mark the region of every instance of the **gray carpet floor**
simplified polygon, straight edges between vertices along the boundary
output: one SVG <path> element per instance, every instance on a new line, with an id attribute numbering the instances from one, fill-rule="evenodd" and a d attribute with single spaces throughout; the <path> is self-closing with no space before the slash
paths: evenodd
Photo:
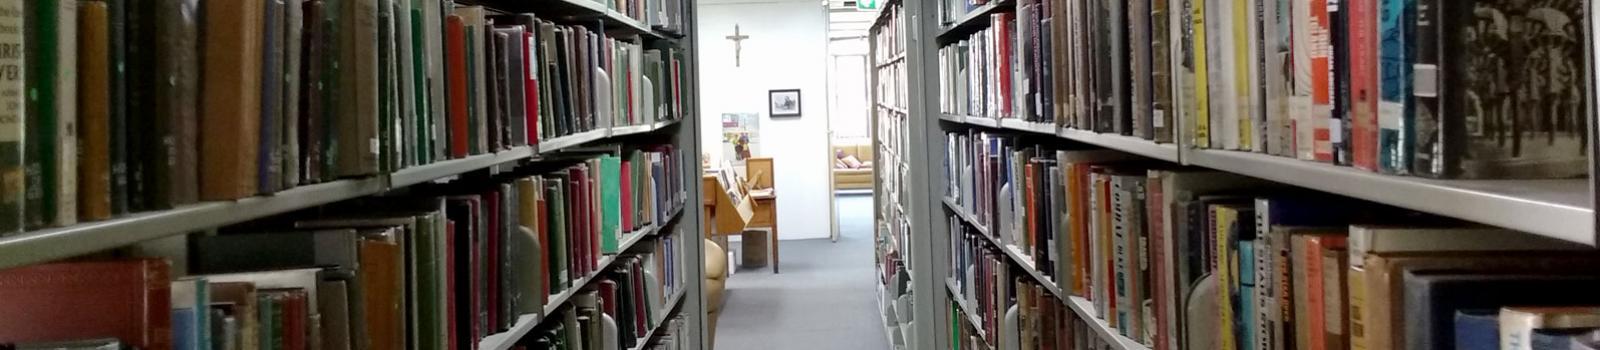
<path id="1" fill-rule="evenodd" d="M 770 349 L 775 350 L 800 349 L 879 350 L 889 348 L 878 307 L 874 277 L 872 235 L 872 200 L 870 194 L 836 196 L 841 237 L 837 243 L 825 239 L 785 241 L 781 243 L 781 274 L 772 274 L 770 267 L 741 269 L 728 280 L 723 312 L 718 323 L 716 349 L 723 350 Z"/>

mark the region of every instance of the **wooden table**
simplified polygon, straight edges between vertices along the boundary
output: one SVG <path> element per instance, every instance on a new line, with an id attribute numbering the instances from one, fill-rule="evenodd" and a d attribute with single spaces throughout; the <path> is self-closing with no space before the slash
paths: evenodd
<path id="1" fill-rule="evenodd" d="M 768 228 L 772 232 L 768 237 L 769 258 L 774 274 L 779 273 L 780 267 L 779 242 L 778 238 L 779 230 L 777 216 L 777 196 L 774 189 L 770 188 L 751 191 L 749 195 L 752 216 L 746 225 L 729 230 L 725 227 L 715 227 L 718 219 L 715 215 L 719 199 L 726 201 L 727 196 L 722 193 L 721 186 L 715 176 L 710 174 L 703 176 L 703 211 L 706 218 L 705 222 L 714 224 L 706 226 L 706 234 L 708 238 L 715 238 L 726 247 L 726 236 L 733 235 L 742 235 L 750 228 Z"/>

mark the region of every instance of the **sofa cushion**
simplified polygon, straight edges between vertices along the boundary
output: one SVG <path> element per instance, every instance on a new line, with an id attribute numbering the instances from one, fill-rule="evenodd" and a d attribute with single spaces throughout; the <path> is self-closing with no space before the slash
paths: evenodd
<path id="1" fill-rule="evenodd" d="M 704 240 L 705 249 L 704 258 L 705 278 L 720 280 L 725 279 L 727 270 L 727 258 L 725 250 L 720 247 L 717 243 L 709 240 Z"/>

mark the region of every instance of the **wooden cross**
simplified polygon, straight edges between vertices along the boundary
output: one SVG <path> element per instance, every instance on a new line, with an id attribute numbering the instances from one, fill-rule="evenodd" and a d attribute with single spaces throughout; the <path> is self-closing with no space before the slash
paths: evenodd
<path id="1" fill-rule="evenodd" d="M 734 42 L 735 52 L 736 67 L 740 67 L 740 56 L 742 49 L 741 41 L 751 38 L 749 36 L 740 34 L 740 28 L 737 23 L 735 26 L 735 31 L 733 35 L 727 36 L 725 38 Z"/>

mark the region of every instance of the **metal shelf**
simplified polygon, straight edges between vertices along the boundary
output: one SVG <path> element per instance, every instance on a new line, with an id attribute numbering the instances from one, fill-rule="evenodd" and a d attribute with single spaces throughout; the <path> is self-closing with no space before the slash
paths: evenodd
<path id="1" fill-rule="evenodd" d="M 1053 123 L 1048 123 L 1030 122 L 1015 118 L 999 119 L 1000 128 L 1021 131 L 1032 133 L 1047 135 L 1056 135 L 1059 131 Z"/>
<path id="2" fill-rule="evenodd" d="M 523 146 L 490 154 L 483 154 L 471 156 L 464 158 L 441 161 L 430 164 L 411 167 L 397 171 L 389 176 L 391 188 L 404 187 L 445 178 L 502 164 L 526 160 L 536 160 L 537 156 L 531 146 Z"/>
<path id="3" fill-rule="evenodd" d="M 194 232 L 344 200 L 378 194 L 386 189 L 384 176 L 336 181 L 293 188 L 270 195 L 258 196 L 231 201 L 202 202 L 167 210 L 138 213 L 109 220 L 90 222 L 63 227 L 31 231 L 0 239 L 0 268 L 13 267 L 65 258 L 112 249 L 144 241 Z"/>
<path id="4" fill-rule="evenodd" d="M 513 329 L 491 335 L 480 341 L 478 348 L 488 350 L 508 350 L 519 340 L 543 321 L 542 315 L 552 315 L 563 306 L 578 292 L 608 270 L 622 253 L 604 256 L 597 265 L 598 269 L 574 282 L 570 287 L 557 294 L 552 296 L 539 315 L 521 315 Z M 670 225 L 682 212 L 683 205 L 679 205 L 662 223 L 638 230 L 627 235 L 619 244 L 619 252 L 625 252 L 648 236 L 658 235 L 660 229 Z"/>
<path id="5" fill-rule="evenodd" d="M 989 348 L 994 348 L 990 345 L 992 342 L 985 332 L 982 322 L 977 317 L 977 310 L 967 303 L 966 298 L 951 279 L 947 278 L 945 283 L 948 290 L 957 305 L 967 316 L 964 321 L 970 324 L 978 335 L 985 343 L 984 345 Z"/>
<path id="6" fill-rule="evenodd" d="M 658 331 L 664 327 L 666 322 L 671 318 L 671 316 L 677 313 L 678 306 L 682 301 L 687 289 L 680 288 L 662 307 L 660 311 L 660 316 L 654 321 L 654 327 L 650 328 L 645 334 L 638 339 L 638 344 L 630 350 L 643 350 L 648 345 L 649 341 L 655 337 Z"/>
<path id="7" fill-rule="evenodd" d="M 1106 322 L 1098 318 L 1092 311 L 1093 305 L 1083 298 L 1065 294 L 1054 281 L 1049 279 L 1043 275 L 1034 267 L 1032 262 L 1010 245 L 1004 245 L 990 237 L 985 230 L 984 237 L 1014 263 L 1032 277 L 1039 284 L 1060 300 L 1069 305 L 1079 318 L 1086 320 L 1098 335 L 1112 345 L 1114 349 L 1127 350 L 1148 350 L 1149 348 L 1120 334 Z M 969 225 L 982 229 L 971 215 L 967 213 L 951 199 L 945 197 L 944 202 L 947 208 L 956 213 Z"/>
<path id="8" fill-rule="evenodd" d="M 509 331 L 493 334 L 481 340 L 478 347 L 483 350 L 507 350 L 513 347 L 516 343 L 533 329 L 541 320 L 539 315 L 528 314 L 520 315 L 514 326 Z"/>
<path id="9" fill-rule="evenodd" d="M 999 119 L 984 117 L 947 114 L 941 114 L 940 119 L 949 122 L 1006 130 L 1014 130 L 1037 134 L 1052 135 L 1069 140 L 1086 143 L 1142 156 L 1176 163 L 1180 160 L 1177 145 L 1168 143 L 1158 143 L 1140 138 L 1116 134 L 1108 134 L 1069 128 L 1056 128 L 1053 124 L 1029 122 L 1011 118 Z"/>
<path id="10" fill-rule="evenodd" d="M 1190 164 L 1405 208 L 1591 245 L 1596 243 L 1594 213 L 1588 179 L 1554 180 L 1443 180 L 1378 174 L 1358 169 L 1265 154 L 1215 150 L 1190 150 L 1183 159 Z"/>
<path id="11" fill-rule="evenodd" d="M 882 108 L 890 110 L 890 111 L 905 115 L 909 115 L 909 112 L 904 108 L 894 106 L 881 102 L 877 102 L 876 105 Z"/>
<path id="12" fill-rule="evenodd" d="M 582 132 L 554 138 L 547 140 L 542 140 L 539 144 L 539 149 L 540 153 L 548 153 L 606 138 L 609 134 L 610 128 L 598 128 L 596 129 Z"/>
<path id="13" fill-rule="evenodd" d="M 1091 302 L 1083 298 L 1072 296 L 1065 302 L 1073 312 L 1077 314 L 1079 318 L 1084 320 L 1089 326 L 1101 339 L 1105 339 L 1112 349 L 1123 350 L 1149 350 L 1150 348 L 1131 339 L 1119 333 L 1104 320 L 1098 318 L 1091 312 L 1093 307 Z"/>
<path id="14" fill-rule="evenodd" d="M 1031 258 L 1021 252 L 1012 245 L 1005 244 L 994 238 L 992 233 L 978 223 L 975 217 L 956 204 L 952 199 L 945 198 L 944 202 L 947 208 L 956 213 L 963 221 L 979 230 L 983 238 L 993 247 L 1003 252 L 1005 256 L 1029 275 L 1038 283 L 1058 298 L 1064 300 L 1068 296 L 1060 290 L 1054 280 L 1041 273 L 1035 266 Z"/>
<path id="15" fill-rule="evenodd" d="M 1168 143 L 1157 143 L 1153 141 L 1125 135 L 1099 133 L 1076 129 L 1061 129 L 1056 133 L 1060 137 L 1151 158 L 1175 163 L 1179 162 L 1179 153 L 1176 145 Z"/>

